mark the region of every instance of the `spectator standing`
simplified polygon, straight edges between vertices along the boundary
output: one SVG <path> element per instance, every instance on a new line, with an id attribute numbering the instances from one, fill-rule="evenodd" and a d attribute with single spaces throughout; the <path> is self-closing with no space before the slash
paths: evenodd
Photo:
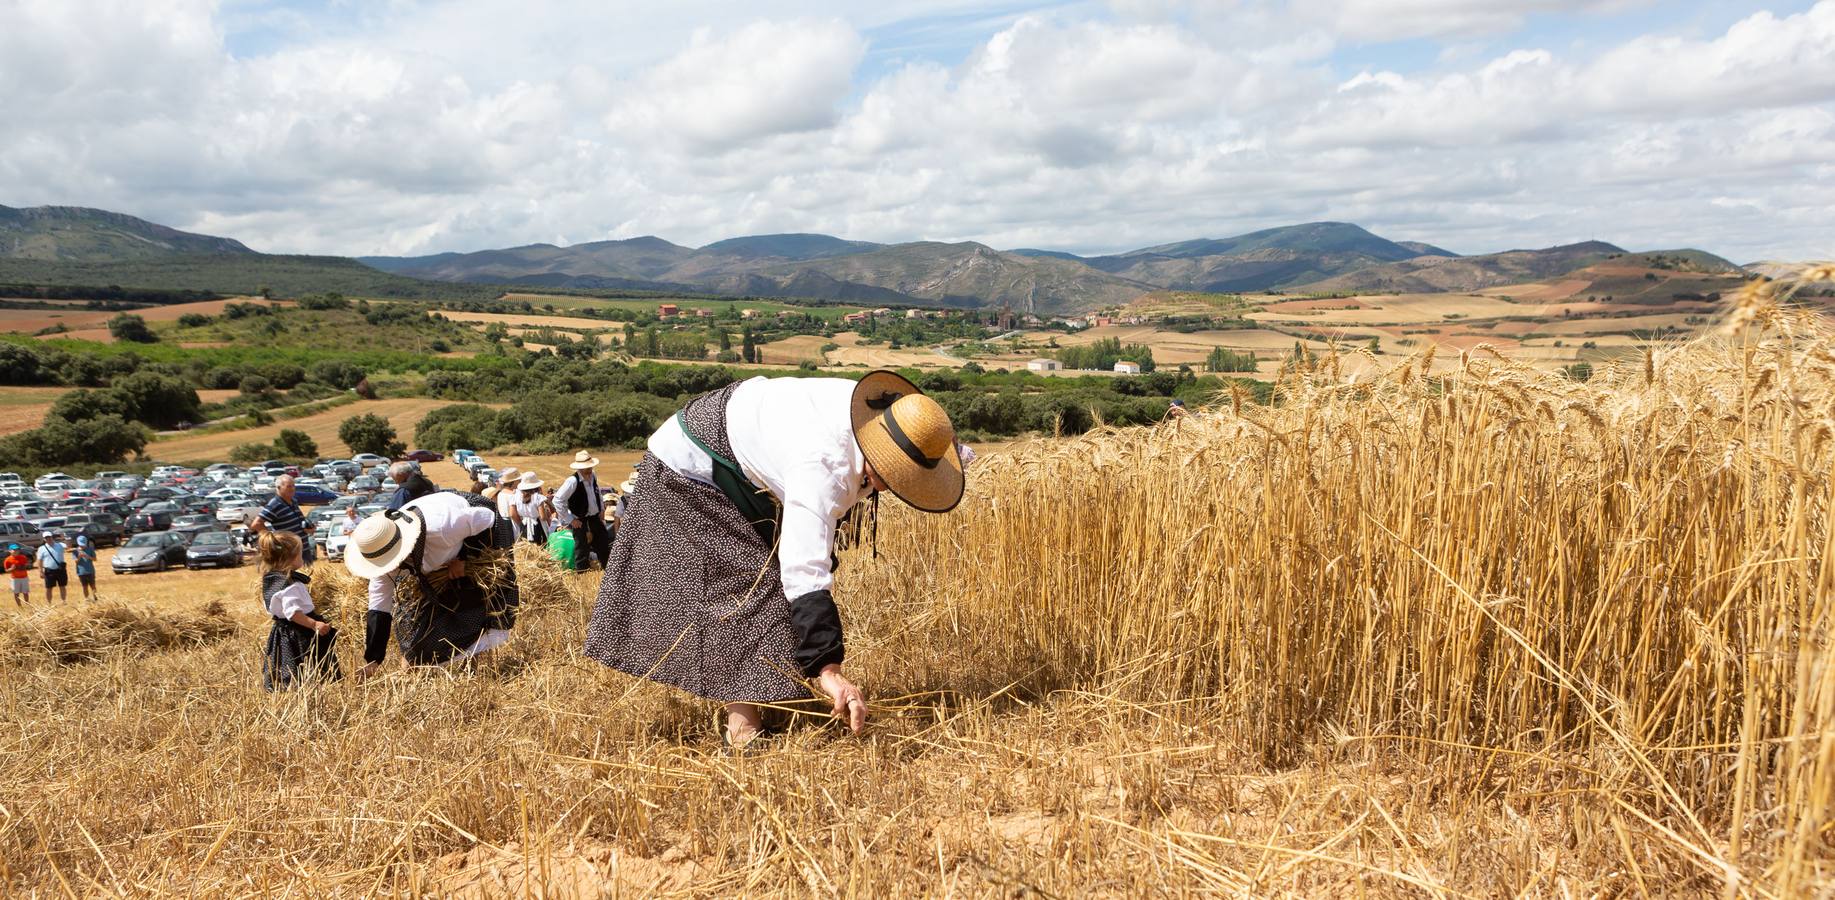
<path id="1" fill-rule="evenodd" d="M 575 571 L 586 571 L 593 556 L 597 556 L 602 566 L 609 557 L 611 540 L 605 524 L 603 498 L 594 472 L 600 461 L 587 451 L 581 449 L 570 466 L 575 472 L 557 487 L 553 500 L 554 509 L 566 519 L 575 537 Z"/>
<path id="2" fill-rule="evenodd" d="M 63 543 L 61 534 L 52 534 L 36 551 L 36 561 L 42 572 L 42 576 L 46 589 L 46 600 L 50 602 L 53 589 L 57 591 L 59 601 L 67 601 L 67 586 L 69 573 L 66 563 L 67 545 Z"/>
<path id="3" fill-rule="evenodd" d="M 31 557 L 24 553 L 19 544 L 10 544 L 8 554 L 0 564 L 11 578 L 13 598 L 17 606 L 25 605 L 29 600 Z"/>
<path id="4" fill-rule="evenodd" d="M 505 492 L 513 492 L 515 499 L 513 520 L 517 522 L 521 535 L 527 540 L 540 546 L 545 546 L 548 532 L 547 524 L 552 514 L 547 497 L 541 491 L 543 483 L 534 472 L 525 473 L 517 484 L 505 488 Z"/>
<path id="5" fill-rule="evenodd" d="M 260 509 L 251 524 L 251 533 L 257 536 L 263 531 L 280 531 L 291 532 L 301 540 L 303 565 L 308 566 L 315 560 L 316 551 L 301 508 L 295 501 L 295 481 L 292 475 L 282 475 L 275 482 L 275 497 Z"/>
<path id="6" fill-rule="evenodd" d="M 388 510 L 399 510 L 408 503 L 433 492 L 437 489 L 420 471 L 416 463 L 409 461 L 399 461 L 391 465 L 388 473 L 390 478 L 398 487 L 388 505 Z"/>
<path id="7" fill-rule="evenodd" d="M 85 600 L 93 601 L 97 599 L 96 580 L 96 551 L 88 535 L 79 535 L 74 553 L 74 568 Z"/>

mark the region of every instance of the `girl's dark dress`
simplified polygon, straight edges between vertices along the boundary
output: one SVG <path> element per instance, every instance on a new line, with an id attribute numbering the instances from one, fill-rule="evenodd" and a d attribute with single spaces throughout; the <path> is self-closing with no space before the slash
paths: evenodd
<path id="1" fill-rule="evenodd" d="M 263 686 L 266 691 L 286 690 L 302 679 L 337 680 L 343 676 L 332 648 L 336 629 L 321 638 L 309 628 L 280 617 L 274 617 L 264 652 Z M 269 604 L 275 594 L 294 584 L 304 585 L 309 582 L 308 576 L 298 572 L 289 573 L 271 572 L 263 575 L 261 587 L 264 610 L 272 611 Z M 326 621 L 317 611 L 311 611 L 306 614 L 317 621 Z"/>

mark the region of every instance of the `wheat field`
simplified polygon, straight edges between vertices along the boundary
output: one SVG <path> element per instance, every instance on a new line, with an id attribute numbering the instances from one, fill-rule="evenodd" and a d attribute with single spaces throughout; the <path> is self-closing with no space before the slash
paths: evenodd
<path id="1" fill-rule="evenodd" d="M 0 884 L 17 896 L 805 896 L 1828 896 L 1835 893 L 1835 575 L 1835 333 L 1782 307 L 1776 284 L 1751 289 L 1722 336 L 1666 349 L 1580 384 L 1474 349 L 1449 371 L 1420 356 L 1376 374 L 1329 355 L 1282 382 L 1272 407 L 1227 397 L 1204 415 L 1161 426 L 1022 443 L 976 465 L 958 511 L 929 517 L 887 503 L 876 546 L 848 549 L 838 576 L 853 673 L 875 699 L 875 717 L 862 737 L 843 736 L 816 710 L 784 710 L 790 732 L 756 755 L 722 753 L 714 708 L 583 660 L 578 649 L 595 585 L 522 559 L 529 610 L 505 659 L 473 673 L 405 673 L 271 697 L 258 690 L 261 621 L 253 593 L 229 612 L 63 611 L 11 619 L 0 634 Z M 333 617 L 354 635 L 361 610 L 345 602 Z"/>

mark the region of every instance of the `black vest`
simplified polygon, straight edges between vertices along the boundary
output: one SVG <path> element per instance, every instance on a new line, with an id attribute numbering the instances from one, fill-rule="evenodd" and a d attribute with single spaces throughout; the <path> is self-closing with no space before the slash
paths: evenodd
<path id="1" fill-rule="evenodd" d="M 589 506 L 588 495 L 589 491 L 597 492 L 596 480 L 590 487 L 581 475 L 577 473 L 571 476 L 577 483 L 576 488 L 569 496 L 567 505 L 570 513 L 576 518 L 585 519 L 588 515 Z"/>

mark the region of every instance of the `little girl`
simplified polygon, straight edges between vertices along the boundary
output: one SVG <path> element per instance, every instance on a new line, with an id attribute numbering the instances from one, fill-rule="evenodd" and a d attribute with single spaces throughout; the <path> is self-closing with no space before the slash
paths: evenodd
<path id="1" fill-rule="evenodd" d="M 264 604 L 273 621 L 264 652 L 263 685 L 265 690 L 272 691 L 288 688 L 300 681 L 312 678 L 338 680 L 342 675 L 332 648 L 337 631 L 316 612 L 308 588 L 309 578 L 298 570 L 304 567 L 301 539 L 293 532 L 268 530 L 261 533 L 258 542 L 258 555 L 262 572 L 261 589 Z"/>

